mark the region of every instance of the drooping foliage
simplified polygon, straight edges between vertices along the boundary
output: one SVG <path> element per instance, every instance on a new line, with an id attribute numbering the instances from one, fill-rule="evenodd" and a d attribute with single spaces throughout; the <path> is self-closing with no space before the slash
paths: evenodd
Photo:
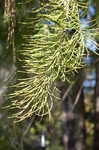
<path id="1" fill-rule="evenodd" d="M 24 26 L 26 32 L 21 34 L 22 40 L 20 53 L 22 57 L 22 63 L 24 64 L 23 69 L 19 71 L 24 74 L 21 78 L 17 80 L 16 85 L 14 85 L 14 92 L 10 94 L 10 98 L 12 98 L 12 102 L 10 106 L 11 109 L 15 109 L 15 114 L 12 115 L 12 118 L 16 118 L 16 121 L 20 121 L 33 115 L 43 116 L 48 114 L 50 116 L 53 105 L 55 99 L 59 99 L 58 94 L 59 91 L 57 87 L 57 82 L 58 80 L 71 83 L 71 79 L 74 74 L 82 67 L 82 60 L 85 53 L 88 47 L 86 47 L 85 37 L 92 36 L 92 42 L 97 33 L 97 29 L 93 29 L 92 26 L 85 25 L 85 28 L 81 27 L 80 18 L 84 16 L 80 13 L 80 9 L 83 9 L 86 13 L 87 6 L 88 4 L 79 1 L 73 0 L 50 0 L 50 1 L 39 3 L 39 7 L 35 7 L 33 6 L 29 7 L 29 3 L 33 3 L 30 1 L 26 1 L 20 4 L 20 5 L 24 6 L 24 11 L 25 15 L 24 20 L 20 20 L 20 24 Z M 87 25 L 92 22 L 87 21 Z M 97 46 L 96 42 L 93 43 Z M 17 109 L 17 114 L 16 112 Z"/>

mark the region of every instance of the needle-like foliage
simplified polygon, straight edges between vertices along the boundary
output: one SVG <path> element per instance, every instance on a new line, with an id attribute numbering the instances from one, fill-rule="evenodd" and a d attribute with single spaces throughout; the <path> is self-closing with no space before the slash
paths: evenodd
<path id="1" fill-rule="evenodd" d="M 43 116 L 48 114 L 50 115 L 55 99 L 58 99 L 58 94 L 59 90 L 57 88 L 56 83 L 57 85 L 57 80 L 66 81 L 70 82 L 72 76 L 78 69 L 82 67 L 82 59 L 84 55 L 85 51 L 86 44 L 84 40 L 89 36 L 92 36 L 92 41 L 94 39 L 93 37 L 97 34 L 96 30 L 91 27 L 87 26 L 85 28 L 81 28 L 81 26 L 79 10 L 82 9 L 86 12 L 87 6 L 85 3 L 79 2 L 76 0 L 51 0 L 36 9 L 29 9 L 27 16 L 22 23 L 27 30 L 22 36 L 23 40 L 21 44 L 21 54 L 24 58 L 24 68 L 23 74 L 26 74 L 27 77 L 22 79 L 21 77 L 16 84 L 14 93 L 9 94 L 12 99 L 12 103 L 10 106 L 11 109 L 18 109 L 18 112 L 12 115 L 12 118 L 16 118 L 16 121 L 20 121 L 33 115 Z M 35 13 L 36 17 L 33 17 Z M 35 26 L 32 25 L 35 24 Z"/>

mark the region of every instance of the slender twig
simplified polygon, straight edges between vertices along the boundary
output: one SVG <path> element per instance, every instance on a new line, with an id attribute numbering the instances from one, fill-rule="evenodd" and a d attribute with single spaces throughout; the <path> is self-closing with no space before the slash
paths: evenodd
<path id="1" fill-rule="evenodd" d="M 62 101 L 64 101 L 68 95 L 73 86 L 75 82 L 72 82 L 71 84 L 65 92 L 62 98 Z"/>
<path id="2" fill-rule="evenodd" d="M 73 105 L 72 110 L 73 111 L 79 100 L 82 90 L 82 85 L 79 90 L 75 99 L 75 101 Z"/>

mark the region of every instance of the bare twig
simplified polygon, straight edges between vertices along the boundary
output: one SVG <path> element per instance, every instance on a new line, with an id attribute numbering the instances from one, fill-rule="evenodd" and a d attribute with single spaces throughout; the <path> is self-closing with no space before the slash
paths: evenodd
<path id="1" fill-rule="evenodd" d="M 72 82 L 71 84 L 65 92 L 62 98 L 62 101 L 64 101 L 68 95 L 73 86 L 75 82 Z"/>
<path id="2" fill-rule="evenodd" d="M 75 99 L 75 101 L 73 105 L 72 110 L 73 111 L 79 100 L 82 90 L 82 85 L 79 90 Z"/>

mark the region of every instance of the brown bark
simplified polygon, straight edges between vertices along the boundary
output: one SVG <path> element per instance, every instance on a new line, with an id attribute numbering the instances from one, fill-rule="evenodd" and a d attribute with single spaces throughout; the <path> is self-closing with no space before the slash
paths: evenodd
<path id="1" fill-rule="evenodd" d="M 4 9 L 4 24 L 6 22 L 6 18 L 8 10 L 8 2 L 9 1 L 5 0 Z"/>
<path id="2" fill-rule="evenodd" d="M 15 0 L 5 0 L 4 16 L 4 23 L 6 23 L 7 22 L 7 18 L 8 16 L 8 36 L 7 43 L 7 47 L 9 47 L 10 42 L 12 44 L 13 56 L 13 63 L 17 62 L 16 61 L 15 45 L 15 40 L 14 36 L 15 30 L 16 18 L 15 17 L 16 11 L 15 4 Z"/>
<path id="3" fill-rule="evenodd" d="M 15 30 L 15 26 L 16 20 L 15 15 L 16 11 L 15 6 L 15 0 L 11 0 L 11 34 L 12 42 L 13 56 L 13 63 L 17 62 L 16 61 L 16 57 L 15 46 L 15 40 L 14 36 Z"/>

